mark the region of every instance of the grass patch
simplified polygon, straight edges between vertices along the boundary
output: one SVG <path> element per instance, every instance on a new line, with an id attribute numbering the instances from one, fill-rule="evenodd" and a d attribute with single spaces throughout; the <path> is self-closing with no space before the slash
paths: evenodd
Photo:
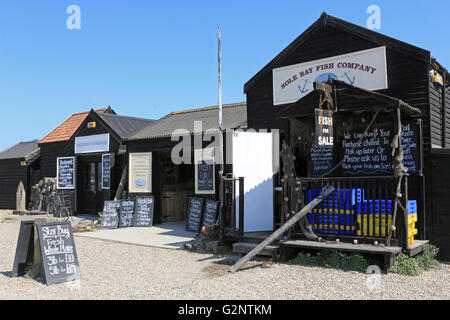
<path id="1" fill-rule="evenodd" d="M 423 252 L 415 257 L 410 257 L 406 255 L 402 254 L 398 256 L 394 265 L 390 268 L 390 272 L 402 275 L 411 276 L 418 276 L 424 272 L 429 270 L 434 269 L 439 267 L 439 263 L 436 258 L 439 250 L 438 248 L 432 245 L 425 245 Z"/>

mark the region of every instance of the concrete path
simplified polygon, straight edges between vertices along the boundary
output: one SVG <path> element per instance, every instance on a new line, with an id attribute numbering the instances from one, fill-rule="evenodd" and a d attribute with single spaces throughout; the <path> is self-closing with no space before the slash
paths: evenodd
<path id="1" fill-rule="evenodd" d="M 135 227 L 131 228 L 121 228 L 112 230 L 106 229 L 91 232 L 75 233 L 74 236 L 78 237 L 99 239 L 123 243 L 152 247 L 171 249 L 181 249 L 185 243 L 187 243 L 193 240 L 196 234 L 185 230 L 185 223 L 166 223 L 148 228 Z"/>

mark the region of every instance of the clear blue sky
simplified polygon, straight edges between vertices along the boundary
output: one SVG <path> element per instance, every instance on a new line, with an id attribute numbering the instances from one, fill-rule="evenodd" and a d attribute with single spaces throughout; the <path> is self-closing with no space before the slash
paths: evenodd
<path id="1" fill-rule="evenodd" d="M 428 50 L 446 67 L 450 68 L 450 45 L 448 33 L 448 14 L 450 10 L 450 0 L 424 1 L 390 1 L 372 0 L 318 1 L 296 0 L 274 1 L 254 0 L 201 1 L 75 0 L 0 0 L 0 151 L 20 141 L 42 138 L 73 113 L 110 105 L 120 114 L 157 119 L 172 111 L 217 104 L 217 25 L 222 27 L 223 86 L 223 103 L 246 101 L 242 85 L 316 20 L 323 11 L 340 18 L 365 27 L 368 15 L 365 11 L 370 4 L 380 5 L 382 23 L 380 32 Z M 81 8 L 81 30 L 70 30 L 66 28 L 67 7 L 74 4 Z"/>

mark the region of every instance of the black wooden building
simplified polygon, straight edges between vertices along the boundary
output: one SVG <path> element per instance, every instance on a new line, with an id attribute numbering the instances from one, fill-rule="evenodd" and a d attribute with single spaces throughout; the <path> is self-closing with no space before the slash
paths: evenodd
<path id="1" fill-rule="evenodd" d="M 218 133 L 218 106 L 173 112 L 151 124 L 126 139 L 128 170 L 132 170 L 130 163 L 130 157 L 134 155 L 151 154 L 151 158 L 149 167 L 151 172 L 151 189 L 142 194 L 151 194 L 155 197 L 154 218 L 154 223 L 158 224 L 166 222 L 185 222 L 189 197 L 200 197 L 206 199 L 219 200 L 219 190 L 218 165 L 213 164 L 213 186 L 210 191 L 204 192 L 199 191 L 196 178 L 195 151 L 195 139 L 199 139 L 202 148 L 206 148 L 215 140 L 214 135 Z M 223 130 L 234 129 L 245 129 L 247 125 L 246 116 L 246 103 L 223 105 Z M 188 160 L 178 164 L 173 162 L 172 155 L 174 147 L 187 137 L 190 150 Z M 131 190 L 130 186 L 133 182 L 128 179 L 128 190 L 131 197 L 141 195 L 141 192 Z M 208 141 L 203 138 L 209 132 L 212 138 Z M 230 165 L 225 165 L 225 172 L 230 172 Z M 172 136 L 177 137 L 172 140 Z"/>
<path id="2" fill-rule="evenodd" d="M 37 140 L 32 140 L 34 141 L 21 142 L 7 149 L 0 153 L 0 183 L 1 187 L 0 200 L 0 209 L 16 209 L 16 193 L 20 182 L 23 183 L 26 193 L 26 199 L 29 199 L 31 186 L 38 182 L 40 174 L 40 151 Z"/>
<path id="3" fill-rule="evenodd" d="M 419 156 L 422 170 L 417 170 L 411 177 L 408 189 L 418 202 L 419 226 L 419 238 L 429 240 L 440 248 L 440 259 L 450 260 L 450 228 L 449 199 L 450 190 L 447 182 L 450 178 L 448 166 L 450 159 L 450 94 L 448 78 L 448 71 L 435 60 L 428 51 L 336 18 L 323 13 L 321 17 L 245 84 L 244 91 L 247 96 L 247 113 L 248 127 L 256 129 L 280 129 L 282 138 L 289 142 L 292 128 L 292 118 L 286 115 L 286 109 L 294 110 L 298 109 L 311 89 L 314 82 L 320 82 L 330 79 L 340 80 L 356 87 L 372 90 L 385 96 L 394 98 L 419 111 L 413 118 L 420 123 L 420 152 Z M 369 74 L 385 70 L 385 74 L 381 73 L 378 80 L 385 84 L 371 87 L 360 81 L 357 76 L 353 71 L 362 70 Z M 281 82 L 277 82 L 285 71 L 296 66 L 301 71 L 286 78 Z M 380 57 L 380 67 L 371 69 L 370 65 L 376 61 L 371 55 L 377 51 Z M 358 93 L 353 98 L 353 111 L 358 111 Z M 324 69 L 336 68 L 340 64 L 348 69 L 336 72 Z M 292 90 L 293 97 L 282 96 L 287 87 Z M 340 108 L 345 107 L 338 97 L 334 95 L 336 105 Z M 300 175 L 305 178 L 313 177 L 306 169 Z M 371 118 L 356 116 L 367 123 Z M 366 55 L 366 65 L 359 60 Z M 334 165 L 341 160 L 337 154 Z M 345 179 L 345 174 L 340 171 L 338 175 Z M 364 107 L 364 100 L 360 100 L 359 106 Z M 315 104 L 319 104 L 320 99 L 318 95 Z M 314 116 L 312 108 L 310 118 Z M 308 74 L 315 75 L 308 78 Z"/>
<path id="4" fill-rule="evenodd" d="M 118 115 L 109 107 L 104 109 L 94 110 L 73 115 L 38 143 L 41 149 L 41 178 L 48 177 L 57 178 L 58 188 L 74 193 L 73 210 L 78 213 L 96 214 L 102 210 L 104 201 L 114 198 L 124 169 L 124 162 L 126 150 L 123 143 L 124 139 L 155 121 L 152 120 Z M 69 165 L 63 170 L 59 161 L 68 161 Z"/>

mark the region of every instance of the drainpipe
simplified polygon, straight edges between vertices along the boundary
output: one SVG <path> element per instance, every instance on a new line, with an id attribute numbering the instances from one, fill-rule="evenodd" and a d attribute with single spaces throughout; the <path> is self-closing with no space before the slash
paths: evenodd
<path id="1" fill-rule="evenodd" d="M 446 132 L 446 99 L 447 75 L 447 71 L 448 70 L 444 69 L 443 82 L 443 89 L 442 97 L 443 101 L 442 106 L 443 129 L 443 148 L 447 148 L 448 144 L 447 145 Z"/>

